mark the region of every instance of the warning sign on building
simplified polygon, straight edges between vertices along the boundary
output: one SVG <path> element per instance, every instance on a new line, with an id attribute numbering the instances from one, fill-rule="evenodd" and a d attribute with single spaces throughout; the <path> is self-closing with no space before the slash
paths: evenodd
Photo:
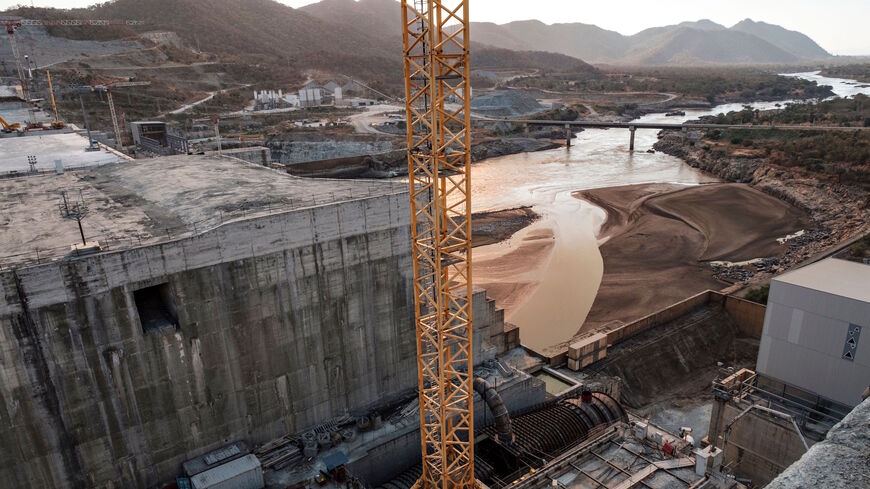
<path id="1" fill-rule="evenodd" d="M 857 350 L 857 347 L 860 336 L 861 326 L 850 324 L 846 336 L 842 358 L 849 361 L 854 361 Z"/>

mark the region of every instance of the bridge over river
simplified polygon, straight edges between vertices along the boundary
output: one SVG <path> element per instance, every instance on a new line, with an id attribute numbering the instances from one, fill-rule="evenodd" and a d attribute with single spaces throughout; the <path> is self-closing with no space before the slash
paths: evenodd
<path id="1" fill-rule="evenodd" d="M 577 127 L 584 128 L 607 129 L 613 128 L 628 129 L 630 133 L 630 150 L 634 151 L 635 131 L 639 129 L 672 130 L 715 129 L 769 130 L 820 131 L 870 131 L 870 127 L 828 126 L 782 125 L 733 125 L 702 123 L 671 123 L 649 122 L 611 122 L 580 120 L 572 121 L 544 120 L 517 119 L 487 119 L 518 124 L 528 127 L 533 125 L 554 126 L 560 126 L 566 128 L 566 137 L 568 147 L 573 136 L 571 129 Z"/>

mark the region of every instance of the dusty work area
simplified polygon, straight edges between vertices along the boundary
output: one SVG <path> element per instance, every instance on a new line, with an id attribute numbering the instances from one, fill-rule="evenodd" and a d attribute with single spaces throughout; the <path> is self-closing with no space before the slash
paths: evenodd
<path id="1" fill-rule="evenodd" d="M 699 441 L 707 432 L 713 393 L 709 383 L 720 374 L 720 368 L 752 368 L 755 364 L 759 341 L 743 334 L 732 316 L 719 304 L 705 304 L 683 315 L 609 348 L 605 359 L 579 372 L 561 371 L 585 384 L 606 386 L 617 382 L 620 401 L 640 415 L 651 418 L 659 425 L 675 431 L 686 425 L 693 428 L 693 434 Z"/>
<path id="2" fill-rule="evenodd" d="M 39 172 L 52 171 L 56 170 L 56 162 L 60 161 L 63 168 L 67 169 L 101 165 L 126 161 L 122 157 L 103 148 L 99 151 L 85 152 L 88 142 L 86 138 L 74 133 L 45 132 L 32 135 L 17 137 L 8 137 L 0 139 L 0 175 L 21 174 L 27 174 L 31 172 L 29 157 L 35 157 L 35 165 L 33 169 Z M 0 117 L 4 116 L 0 110 Z"/>
<path id="3" fill-rule="evenodd" d="M 87 241 L 99 241 L 104 248 L 116 249 L 197 234 L 230 221 L 278 213 L 332 203 L 406 191 L 406 185 L 393 182 L 303 179 L 255 165 L 216 157 L 196 156 L 175 156 L 108 165 L 57 175 L 53 173 L 0 180 L 0 266 L 60 257 L 69 252 L 69 245 L 82 242 L 77 221 L 64 216 L 64 192 L 70 207 L 83 202 L 87 209 L 82 225 Z"/>
<path id="4" fill-rule="evenodd" d="M 735 263 L 781 256 L 788 248 L 777 240 L 802 230 L 809 225 L 809 217 L 797 208 L 746 185 L 738 184 L 715 184 L 688 187 L 668 184 L 645 184 L 592 190 L 578 193 L 578 197 L 592 202 L 606 210 L 608 217 L 599 234 L 601 255 L 604 261 L 604 275 L 597 295 L 583 328 L 589 330 L 614 321 L 626 322 L 645 316 L 694 294 L 709 289 L 717 290 L 730 286 L 728 282 L 715 278 L 711 262 L 722 261 Z"/>

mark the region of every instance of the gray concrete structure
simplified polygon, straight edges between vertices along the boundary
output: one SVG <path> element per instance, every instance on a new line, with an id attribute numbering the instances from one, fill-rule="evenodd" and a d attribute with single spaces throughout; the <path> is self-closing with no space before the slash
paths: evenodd
<path id="1" fill-rule="evenodd" d="M 870 487 L 870 398 L 858 406 L 845 418 L 830 430 L 825 440 L 815 445 L 767 486 L 768 489 L 816 488 L 841 489 L 853 489 Z"/>
<path id="2" fill-rule="evenodd" d="M 173 157 L 105 167 L 77 174 L 77 181 L 94 194 L 95 212 L 117 234 L 174 223 L 184 233 L 158 237 L 140 246 L 134 242 L 86 257 L 54 257 L 36 264 L 28 260 L 9 260 L 0 269 L 0 447 L 0 488 L 151 488 L 174 478 L 184 461 L 237 439 L 256 444 L 301 431 L 343 414 L 359 414 L 410 395 L 417 384 L 407 194 L 386 182 L 307 181 L 256 166 L 222 159 Z M 475 355 L 482 361 L 512 346 L 504 333 L 503 313 L 481 292 L 475 294 Z M 54 224 L 36 219 L 19 225 L 18 242 L 66 243 L 66 236 L 51 237 Z M 65 183 L 70 174 L 13 180 L 14 185 L 33 183 L 49 196 L 52 182 Z M 16 193 L 13 209 L 20 216 L 26 207 L 56 207 L 54 199 L 44 203 Z M 225 217 L 204 228 L 195 226 L 220 214 Z M 0 224 L 4 237 L 14 222 Z"/>
<path id="3" fill-rule="evenodd" d="M 146 137 L 165 144 L 166 135 L 168 134 L 168 123 L 161 121 L 137 121 L 128 123 L 132 134 L 134 145 L 142 145 L 142 139 Z"/>
<path id="4" fill-rule="evenodd" d="M 392 141 L 343 141 L 339 143 L 332 141 L 320 142 L 294 141 L 271 143 L 272 153 L 276 161 L 286 164 L 294 164 L 352 156 L 386 153 L 395 149 Z"/>
<path id="5" fill-rule="evenodd" d="M 30 170 L 27 157 L 33 155 L 37 156 L 36 171 L 55 171 L 55 160 L 61 159 L 65 168 L 80 168 L 124 161 L 124 157 L 106 150 L 91 152 L 84 151 L 88 145 L 87 138 L 74 133 L 65 133 L 45 132 L 25 136 L 0 138 L 0 177 L 12 173 L 27 174 Z"/>
<path id="6" fill-rule="evenodd" d="M 760 373 L 849 406 L 856 406 L 861 400 L 861 394 L 870 384 L 870 266 L 854 262 L 832 258 L 783 274 L 772 281 L 756 370 Z"/>

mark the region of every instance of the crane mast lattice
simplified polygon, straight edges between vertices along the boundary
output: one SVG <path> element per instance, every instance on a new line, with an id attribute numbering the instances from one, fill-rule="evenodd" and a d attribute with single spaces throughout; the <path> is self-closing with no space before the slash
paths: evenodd
<path id="1" fill-rule="evenodd" d="M 468 2 L 464 0 L 401 0 L 402 10 L 412 244 L 414 259 L 414 282 L 423 472 L 415 487 L 427 489 L 475 488 L 474 454 L 471 274 L 470 113 Z"/>

